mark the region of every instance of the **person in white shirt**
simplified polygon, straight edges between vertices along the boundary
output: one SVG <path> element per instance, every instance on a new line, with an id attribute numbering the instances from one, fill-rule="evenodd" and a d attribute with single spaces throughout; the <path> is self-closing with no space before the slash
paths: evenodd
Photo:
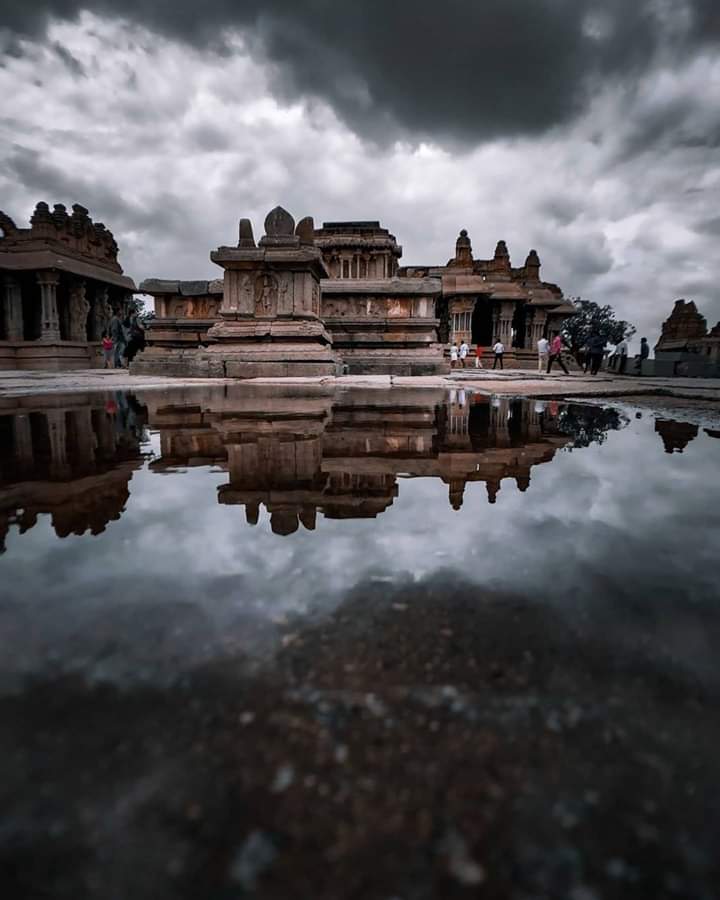
<path id="1" fill-rule="evenodd" d="M 496 337 L 496 341 L 493 347 L 494 355 L 493 370 L 497 367 L 498 361 L 502 371 L 504 368 L 503 361 L 504 347 L 503 343 L 500 341 L 499 337 Z"/>
<path id="2" fill-rule="evenodd" d="M 469 351 L 469 347 L 464 339 L 460 346 L 459 351 L 459 357 L 463 368 L 465 368 L 466 362 L 466 358 Z"/>
<path id="3" fill-rule="evenodd" d="M 450 354 L 451 368 L 455 368 L 458 358 L 458 349 L 457 344 L 453 343 L 450 348 Z"/>
<path id="4" fill-rule="evenodd" d="M 548 341 L 545 337 L 541 337 L 537 342 L 538 360 L 538 371 L 541 372 L 545 371 L 548 363 L 550 346 Z"/>

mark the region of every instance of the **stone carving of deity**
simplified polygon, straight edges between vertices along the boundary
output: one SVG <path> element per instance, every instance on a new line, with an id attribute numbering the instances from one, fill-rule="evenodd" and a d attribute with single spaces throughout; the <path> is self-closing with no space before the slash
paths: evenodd
<path id="1" fill-rule="evenodd" d="M 253 312 L 255 307 L 255 299 L 253 283 L 250 275 L 243 275 L 240 284 L 240 312 L 243 314 L 249 314 Z"/>
<path id="2" fill-rule="evenodd" d="M 81 280 L 74 283 L 71 288 L 69 294 L 69 338 L 73 341 L 87 341 L 87 321 L 90 305 L 85 296 L 85 282 Z"/>
<path id="3" fill-rule="evenodd" d="M 319 315 L 320 313 L 320 288 L 318 283 L 313 280 L 312 285 L 312 305 L 311 310 L 314 314 Z"/>
<path id="4" fill-rule="evenodd" d="M 291 291 L 293 275 L 291 274 L 285 274 L 280 278 L 279 291 L 279 302 L 278 307 L 282 314 L 290 314 L 293 312 L 292 289 Z"/>
<path id="5" fill-rule="evenodd" d="M 278 283 L 276 278 L 268 272 L 257 275 L 255 282 L 255 316 L 270 317 L 276 315 L 278 292 Z"/>
<path id="6" fill-rule="evenodd" d="M 93 305 L 93 339 L 97 341 L 101 339 L 103 332 L 107 329 L 112 313 L 108 303 L 108 292 L 107 288 L 98 288 L 95 294 Z"/>

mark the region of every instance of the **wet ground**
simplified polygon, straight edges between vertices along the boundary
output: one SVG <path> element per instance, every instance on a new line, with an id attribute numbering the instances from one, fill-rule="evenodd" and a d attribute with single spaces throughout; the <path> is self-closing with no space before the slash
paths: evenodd
<path id="1" fill-rule="evenodd" d="M 719 884 L 720 774 L 718 553 L 720 432 L 716 418 L 691 403 L 681 410 L 517 400 L 458 391 L 227 388 L 24 399 L 0 418 L 0 576 L 2 808 L 0 886 L 12 898 L 404 898 L 714 898 Z"/>

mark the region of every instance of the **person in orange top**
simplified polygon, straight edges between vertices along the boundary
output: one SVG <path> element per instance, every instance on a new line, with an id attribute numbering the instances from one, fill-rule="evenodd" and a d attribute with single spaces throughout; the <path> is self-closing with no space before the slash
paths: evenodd
<path id="1" fill-rule="evenodd" d="M 482 361 L 483 349 L 479 343 L 476 347 L 476 359 L 475 368 L 483 368 Z"/>

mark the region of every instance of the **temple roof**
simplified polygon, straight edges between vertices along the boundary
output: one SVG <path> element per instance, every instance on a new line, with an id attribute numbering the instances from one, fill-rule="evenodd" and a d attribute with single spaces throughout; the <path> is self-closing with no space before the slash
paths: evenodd
<path id="1" fill-rule="evenodd" d="M 139 288 L 141 292 L 153 295 L 179 295 L 184 296 L 223 295 L 223 279 L 203 280 L 187 280 L 187 281 L 150 278 L 142 281 Z"/>
<path id="2" fill-rule="evenodd" d="M 322 279 L 321 284 L 322 295 L 339 295 L 374 294 L 389 295 L 439 295 L 443 287 L 439 278 L 394 278 L 390 279 L 369 280 L 365 279 Z"/>
<path id="3" fill-rule="evenodd" d="M 133 279 L 127 276 L 89 261 L 82 260 L 51 249 L 26 251 L 24 250 L 2 251 L 2 243 L 0 239 L 0 268 L 8 271 L 57 270 L 122 288 L 130 292 L 135 292 L 136 288 Z"/>

